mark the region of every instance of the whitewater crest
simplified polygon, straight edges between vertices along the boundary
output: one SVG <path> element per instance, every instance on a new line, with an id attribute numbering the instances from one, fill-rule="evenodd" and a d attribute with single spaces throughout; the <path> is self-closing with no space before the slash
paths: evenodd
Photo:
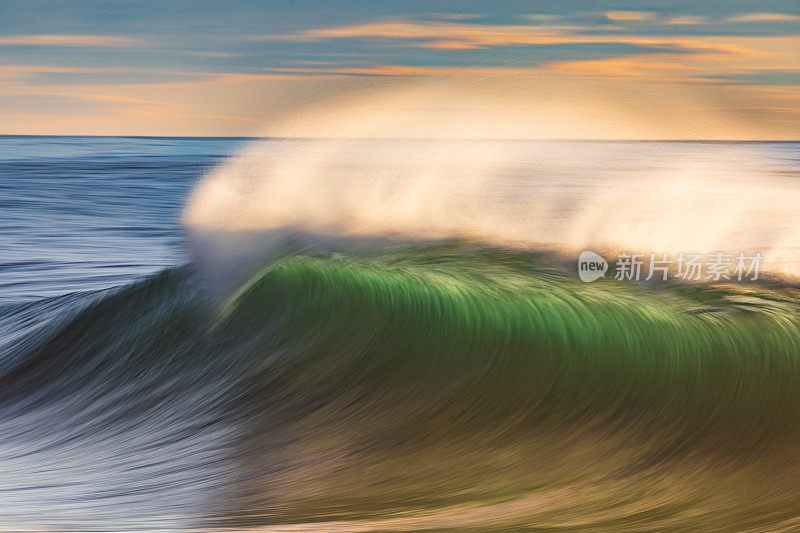
<path id="1" fill-rule="evenodd" d="M 269 234 L 284 247 L 290 233 L 303 249 L 349 237 L 393 236 L 403 239 L 464 239 L 504 246 L 552 250 L 573 254 L 585 249 L 647 253 L 714 252 L 761 252 L 764 270 L 780 271 L 800 247 L 800 191 L 776 166 L 768 145 L 713 143 L 571 142 L 541 141 L 365 139 L 267 140 L 259 140 L 211 171 L 193 193 L 183 213 L 183 222 L 194 238 L 196 256 L 238 255 L 231 236 Z"/>

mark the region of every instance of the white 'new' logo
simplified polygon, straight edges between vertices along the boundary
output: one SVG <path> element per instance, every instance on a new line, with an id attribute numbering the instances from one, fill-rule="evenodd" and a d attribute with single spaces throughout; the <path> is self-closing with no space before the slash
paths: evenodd
<path id="1" fill-rule="evenodd" d="M 603 277 L 608 269 L 608 264 L 603 257 L 596 253 L 588 250 L 582 252 L 579 257 L 578 264 L 578 273 L 581 280 L 585 282 L 590 282 Z"/>

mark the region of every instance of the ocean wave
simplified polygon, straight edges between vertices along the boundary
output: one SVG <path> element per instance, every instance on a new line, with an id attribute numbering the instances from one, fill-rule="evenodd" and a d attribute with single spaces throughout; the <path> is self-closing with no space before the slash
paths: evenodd
<path id="1" fill-rule="evenodd" d="M 85 509 L 91 506 L 98 524 L 235 526 L 336 521 L 358 530 L 536 527 L 581 530 L 679 530 L 787 527 L 800 503 L 796 451 L 800 434 L 800 327 L 796 286 L 776 280 L 749 284 L 640 284 L 610 280 L 585 284 L 552 256 L 449 240 L 435 244 L 399 243 L 353 251 L 308 249 L 274 256 L 221 299 L 209 294 L 203 272 L 190 265 L 62 307 L 49 303 L 55 319 L 15 341 L 15 358 L 0 370 L 0 403 L 6 416 L 0 459 L 10 473 L 0 487 L 17 495 L 0 503 L 4 523 L 27 523 L 47 528 L 93 527 Z"/>

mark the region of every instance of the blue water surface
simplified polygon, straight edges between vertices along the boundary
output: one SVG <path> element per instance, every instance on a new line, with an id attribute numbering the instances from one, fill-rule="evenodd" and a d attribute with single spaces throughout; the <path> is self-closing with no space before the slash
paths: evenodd
<path id="1" fill-rule="evenodd" d="M 206 171 L 245 143 L 244 139 L 216 138 L 74 137 L 70 136 L 0 136 L 0 305 L 27 301 L 78 291 L 90 291 L 124 284 L 146 275 L 188 261 L 179 220 L 181 208 L 194 184 Z"/>

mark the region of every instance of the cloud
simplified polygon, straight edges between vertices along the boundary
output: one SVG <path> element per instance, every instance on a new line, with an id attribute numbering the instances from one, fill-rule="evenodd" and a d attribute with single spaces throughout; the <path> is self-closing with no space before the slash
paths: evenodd
<path id="1" fill-rule="evenodd" d="M 71 92 L 41 92 L 40 95 L 64 98 L 99 103 L 126 105 L 147 106 L 161 106 L 174 107 L 179 104 L 172 102 L 157 101 L 146 99 L 124 96 L 105 94 L 79 93 Z"/>
<path id="2" fill-rule="evenodd" d="M 610 20 L 616 22 L 644 21 L 656 19 L 656 13 L 645 11 L 609 11 L 604 14 Z"/>
<path id="3" fill-rule="evenodd" d="M 31 73 L 35 74 L 42 73 L 64 73 L 68 74 L 106 72 L 121 72 L 117 69 L 99 68 L 67 67 L 47 65 L 15 65 L 0 64 L 0 73 L 20 73 L 27 74 Z"/>
<path id="4" fill-rule="evenodd" d="M 710 36 L 708 44 L 748 50 L 750 55 L 732 55 L 702 52 L 677 54 L 669 53 L 631 54 L 586 60 L 570 59 L 552 62 L 541 67 L 547 70 L 577 76 L 599 78 L 636 78 L 662 82 L 745 85 L 781 85 L 787 87 L 796 85 L 800 71 L 800 54 L 797 50 L 797 40 L 794 36 L 778 37 L 730 37 Z"/>
<path id="5" fill-rule="evenodd" d="M 548 14 L 527 14 L 522 16 L 522 18 L 525 19 L 537 22 L 551 22 L 557 20 L 562 17 L 560 15 Z"/>
<path id="6" fill-rule="evenodd" d="M 0 78 L 6 81 L 15 80 L 29 80 L 44 75 L 89 75 L 106 73 L 111 74 L 123 72 L 119 69 L 98 67 L 89 68 L 83 67 L 74 67 L 47 65 L 0 64 Z"/>
<path id="7" fill-rule="evenodd" d="M 800 108 L 785 107 L 779 106 L 752 106 L 750 107 L 739 107 L 717 108 L 717 109 L 725 111 L 752 112 L 767 112 L 782 113 L 792 115 L 800 115 Z"/>
<path id="8" fill-rule="evenodd" d="M 340 77 L 345 76 L 405 77 L 445 77 L 465 75 L 484 76 L 506 76 L 524 74 L 529 74 L 539 71 L 536 67 L 517 68 L 477 66 L 468 67 L 458 66 L 422 66 L 400 65 L 376 64 L 372 65 L 352 66 L 322 66 L 283 68 L 268 68 L 263 70 L 276 74 L 258 75 L 230 75 L 219 79 L 223 81 L 239 81 L 245 79 L 274 79 L 282 77 L 288 79 L 292 78 L 297 79 L 309 76 Z"/>
<path id="9" fill-rule="evenodd" d="M 589 76 L 636 77 L 653 77 L 656 73 L 682 71 L 686 70 L 686 66 L 679 63 L 666 61 L 664 57 L 621 56 L 594 60 L 579 60 L 554 62 L 547 66 L 548 69 L 576 75 Z"/>
<path id="10" fill-rule="evenodd" d="M 425 15 L 431 18 L 443 20 L 465 20 L 478 19 L 484 16 L 479 14 L 463 13 L 429 13 Z"/>
<path id="11" fill-rule="evenodd" d="M 59 47 L 122 47 L 140 45 L 143 41 L 135 38 L 100 35 L 19 35 L 13 36 L 0 37 L 0 46 L 36 46 Z"/>
<path id="12" fill-rule="evenodd" d="M 243 57 L 243 54 L 237 53 L 228 52 L 208 51 L 203 51 L 188 50 L 184 51 L 177 51 L 177 53 L 190 56 L 208 58 L 232 58 Z"/>
<path id="13" fill-rule="evenodd" d="M 728 18 L 727 21 L 733 23 L 767 22 L 795 22 L 800 21 L 800 16 L 787 14 L 775 13 L 750 13 L 748 14 L 743 14 Z"/>
<path id="14" fill-rule="evenodd" d="M 518 44 L 558 44 L 569 38 L 560 31 L 568 28 L 561 28 L 519 25 L 497 25 L 459 24 L 443 22 L 407 21 L 383 21 L 379 22 L 310 30 L 289 36 L 299 40 L 315 40 L 353 38 L 376 38 L 390 40 L 430 40 L 433 47 L 438 47 L 436 43 L 451 41 L 452 42 L 469 43 L 473 48 L 489 46 L 500 46 Z M 424 46 L 423 42 L 413 46 Z"/>
<path id="15" fill-rule="evenodd" d="M 672 18 L 667 21 L 667 24 L 672 25 L 697 25 L 706 23 L 708 21 L 705 17 L 693 15 L 684 15 L 682 16 L 677 16 Z"/>
<path id="16" fill-rule="evenodd" d="M 316 29 L 288 35 L 274 35 L 260 36 L 261 39 L 307 42 L 336 39 L 381 39 L 387 41 L 397 41 L 398 46 L 411 48 L 456 49 L 462 50 L 504 46 L 526 46 L 572 44 L 620 44 L 660 50 L 672 50 L 676 52 L 710 52 L 735 56 L 756 56 L 761 54 L 743 47 L 720 43 L 713 43 L 711 39 L 701 37 L 586 33 L 582 33 L 586 28 L 569 26 L 490 25 L 486 24 L 461 24 L 444 22 L 388 20 L 380 22 Z"/>

